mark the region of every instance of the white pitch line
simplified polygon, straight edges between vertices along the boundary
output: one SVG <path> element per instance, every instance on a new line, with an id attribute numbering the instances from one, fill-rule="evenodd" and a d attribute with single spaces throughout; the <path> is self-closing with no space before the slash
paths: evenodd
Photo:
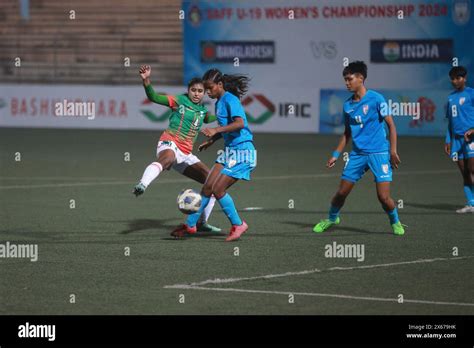
<path id="1" fill-rule="evenodd" d="M 263 210 L 263 207 L 245 207 L 247 208 L 243 208 L 242 210 L 247 211 L 252 211 Z"/>
<path id="2" fill-rule="evenodd" d="M 234 283 L 236 282 L 254 280 L 279 278 L 325 272 L 340 271 L 363 269 L 370 269 L 388 267 L 411 264 L 426 263 L 433 262 L 468 259 L 473 258 L 474 255 L 461 257 L 447 258 L 419 259 L 419 260 L 380 264 L 348 267 L 333 267 L 326 269 L 313 269 L 295 272 L 289 272 L 278 274 L 273 274 L 250 277 L 215 279 L 210 279 L 196 283 L 168 285 L 163 288 L 181 288 L 185 287 L 190 288 L 198 287 L 203 285 L 212 284 Z"/>
<path id="3" fill-rule="evenodd" d="M 300 292 L 282 291 L 253 290 L 248 289 L 226 288 L 213 288 L 194 286 L 186 286 L 179 289 L 199 290 L 232 292 L 251 293 L 269 294 L 284 295 L 304 296 L 325 297 L 340 298 L 344 299 L 361 300 L 372 301 L 395 302 L 399 303 L 397 298 L 383 298 L 377 297 L 357 296 L 337 294 L 313 293 Z M 436 305 L 468 306 L 474 306 L 474 303 L 468 303 L 448 302 L 436 301 L 420 300 L 404 299 L 403 303 L 429 304 Z"/>
<path id="4" fill-rule="evenodd" d="M 80 187 L 91 186 L 114 185 L 127 185 L 136 183 L 136 181 L 104 181 L 102 182 L 91 182 L 69 183 L 42 184 L 24 185 L 16 185 L 0 186 L 0 190 L 17 189 L 51 188 L 66 187 Z M 256 181 L 265 180 L 277 180 L 300 179 L 312 179 L 334 177 L 338 177 L 340 173 L 335 172 L 333 173 L 309 174 L 277 176 L 266 176 L 256 177 L 252 179 Z M 450 170 L 437 170 L 433 171 L 413 171 L 396 173 L 396 175 L 414 175 L 437 174 L 444 174 L 453 173 L 456 171 Z M 191 179 L 172 179 L 170 180 L 159 180 L 154 182 L 154 184 L 186 183 L 191 181 Z M 1 176 L 0 180 L 2 180 Z"/>

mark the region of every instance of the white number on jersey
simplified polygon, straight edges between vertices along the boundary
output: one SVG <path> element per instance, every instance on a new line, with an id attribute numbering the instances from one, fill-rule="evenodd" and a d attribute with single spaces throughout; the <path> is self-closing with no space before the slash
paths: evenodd
<path id="1" fill-rule="evenodd" d="M 452 117 L 456 117 L 457 115 L 457 109 L 456 105 L 452 105 L 451 107 L 452 111 L 451 109 L 452 113 Z"/>

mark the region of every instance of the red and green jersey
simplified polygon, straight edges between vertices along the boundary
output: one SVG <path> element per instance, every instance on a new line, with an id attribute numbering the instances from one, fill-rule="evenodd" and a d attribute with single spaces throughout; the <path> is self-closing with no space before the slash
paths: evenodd
<path id="1" fill-rule="evenodd" d="M 204 105 L 192 103 L 187 94 L 174 96 L 166 95 L 160 95 L 155 93 L 151 85 L 144 87 L 150 101 L 170 107 L 173 111 L 169 118 L 169 127 L 161 134 L 160 141 L 173 141 L 183 153 L 188 154 L 192 152 L 194 144 L 201 128 L 206 118 L 208 111 Z"/>

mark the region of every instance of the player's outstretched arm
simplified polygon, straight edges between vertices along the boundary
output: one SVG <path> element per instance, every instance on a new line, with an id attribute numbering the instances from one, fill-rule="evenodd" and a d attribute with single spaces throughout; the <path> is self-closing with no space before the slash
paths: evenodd
<path id="1" fill-rule="evenodd" d="M 396 127 L 393 120 L 392 116 L 386 116 L 384 119 L 389 129 L 390 151 L 390 161 L 392 165 L 395 169 L 398 169 L 398 166 L 401 162 L 400 158 L 397 151 L 397 136 Z"/>
<path id="2" fill-rule="evenodd" d="M 200 152 L 207 149 L 209 147 L 217 140 L 223 137 L 221 133 L 218 133 L 209 139 L 203 142 L 203 143 L 199 145 L 198 150 Z"/>
<path id="3" fill-rule="evenodd" d="M 155 103 L 166 106 L 170 106 L 168 96 L 164 95 L 157 94 L 154 90 L 151 84 L 150 75 L 151 77 L 151 66 L 147 65 L 142 65 L 139 70 L 139 73 L 142 79 L 144 88 L 146 93 L 149 100 Z"/>
<path id="4" fill-rule="evenodd" d="M 233 117 L 234 121 L 231 123 L 225 126 L 221 126 L 213 128 L 207 128 L 202 130 L 201 132 L 207 137 L 213 137 L 215 134 L 222 133 L 234 132 L 244 128 L 245 126 L 243 118 L 239 117 Z"/>
<path id="5" fill-rule="evenodd" d="M 347 144 L 350 141 L 351 135 L 350 125 L 346 124 L 344 133 L 340 138 L 339 142 L 335 150 L 327 162 L 326 165 L 327 168 L 331 168 L 334 167 L 340 154 L 344 149 Z"/>

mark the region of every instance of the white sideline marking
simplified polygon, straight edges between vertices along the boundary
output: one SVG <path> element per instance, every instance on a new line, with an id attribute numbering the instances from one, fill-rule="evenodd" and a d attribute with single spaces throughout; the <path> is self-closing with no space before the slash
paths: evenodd
<path id="1" fill-rule="evenodd" d="M 66 183 L 44 184 L 20 185 L 12 185 L 0 186 L 0 190 L 11 189 L 22 189 L 45 188 L 70 187 L 85 186 L 119 185 L 127 185 L 134 184 L 138 181 L 127 181 L 112 181 L 94 182 Z M 310 179 L 334 177 L 340 176 L 340 172 L 335 172 L 331 173 L 311 174 L 277 176 L 266 176 L 256 177 L 252 179 L 256 181 L 265 180 L 277 180 L 300 179 Z M 412 175 L 435 174 L 447 174 L 457 172 L 453 170 L 434 170 L 432 171 L 413 171 L 396 173 L 396 175 Z M 186 183 L 193 180 L 187 178 L 185 179 L 181 179 L 159 180 L 154 182 L 154 185 L 158 184 L 181 183 Z M 52 179 L 58 179 L 62 177 L 49 177 Z M 3 177 L 6 179 L 10 179 L 12 177 Z M 0 177 L 0 181 L 4 178 Z M 64 177 L 66 180 L 68 177 Z M 17 179 L 21 181 L 21 178 Z"/>
<path id="2" fill-rule="evenodd" d="M 247 207 L 242 209 L 245 211 L 250 211 L 263 210 L 263 207 Z"/>
<path id="3" fill-rule="evenodd" d="M 398 302 L 398 299 L 394 298 L 365 297 L 361 296 L 356 296 L 337 294 L 313 293 L 299 292 L 281 291 L 254 290 L 231 288 L 213 288 L 193 286 L 187 286 L 180 289 L 204 290 L 211 291 L 222 291 L 231 292 L 252 293 L 269 294 L 284 295 L 290 295 L 323 297 L 327 297 L 347 299 L 360 300 L 373 301 L 394 302 Z M 404 299 L 403 303 L 431 304 L 436 305 L 443 305 L 466 306 L 474 306 L 474 303 L 466 303 L 448 302 L 436 301 L 418 300 Z"/>
<path id="4" fill-rule="evenodd" d="M 362 266 L 344 267 L 332 267 L 324 270 L 318 269 L 313 269 L 295 272 L 289 272 L 278 274 L 273 274 L 251 277 L 215 279 L 210 279 L 199 282 L 187 284 L 178 284 L 165 286 L 164 288 L 191 288 L 198 287 L 203 285 L 212 284 L 234 283 L 236 282 L 252 280 L 268 279 L 293 276 L 317 273 L 325 272 L 338 271 L 379 268 L 403 265 L 412 264 L 454 260 L 469 259 L 474 257 L 474 255 L 461 257 L 445 258 L 422 259 L 410 261 L 380 264 Z"/>

